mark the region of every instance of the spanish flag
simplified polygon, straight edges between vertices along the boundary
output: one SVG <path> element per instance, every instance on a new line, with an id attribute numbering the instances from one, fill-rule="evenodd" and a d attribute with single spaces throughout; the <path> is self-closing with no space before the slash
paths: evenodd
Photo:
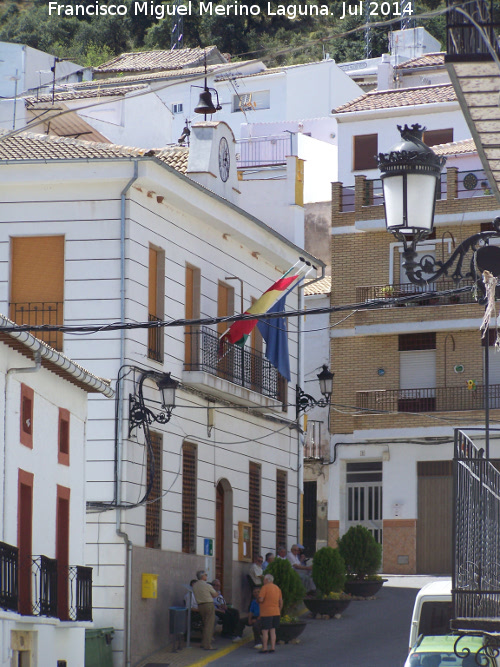
<path id="1" fill-rule="evenodd" d="M 271 308 L 299 277 L 298 274 L 294 275 L 284 275 L 268 289 L 263 294 L 244 314 L 265 314 Z M 227 331 L 221 336 L 219 350 L 223 342 L 244 346 L 246 340 L 256 325 L 258 321 L 257 319 L 247 319 L 245 320 L 235 321 Z"/>

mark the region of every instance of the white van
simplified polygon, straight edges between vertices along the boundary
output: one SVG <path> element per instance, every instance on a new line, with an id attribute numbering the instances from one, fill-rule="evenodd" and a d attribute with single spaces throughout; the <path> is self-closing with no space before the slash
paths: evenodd
<path id="1" fill-rule="evenodd" d="M 416 598 L 414 606 L 410 631 L 409 644 L 409 651 L 414 646 L 417 640 L 420 635 L 446 635 L 450 633 L 450 621 L 452 617 L 451 577 L 427 584 L 419 591 Z"/>

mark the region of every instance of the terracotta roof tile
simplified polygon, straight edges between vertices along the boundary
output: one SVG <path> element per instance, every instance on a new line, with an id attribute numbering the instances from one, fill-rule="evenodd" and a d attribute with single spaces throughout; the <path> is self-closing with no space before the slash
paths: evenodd
<path id="1" fill-rule="evenodd" d="M 37 97 L 33 96 L 25 98 L 26 107 L 33 107 L 42 104 L 52 103 L 52 98 L 56 102 L 75 100 L 89 98 L 96 98 L 110 96 L 122 96 L 127 94 L 127 93 L 147 88 L 147 84 L 137 85 L 117 86 L 112 88 L 102 87 L 101 81 L 97 81 L 95 87 L 86 89 L 78 89 L 68 88 L 67 90 L 55 93 L 54 99 L 51 94 L 42 95 Z"/>
<path id="2" fill-rule="evenodd" d="M 423 67 L 435 67 L 444 66 L 444 62 L 445 52 L 435 52 L 418 56 L 396 66 L 395 69 L 402 70 Z"/>
<path id="3" fill-rule="evenodd" d="M 473 153 L 477 152 L 477 148 L 472 138 L 456 142 L 452 142 L 445 144 L 436 145 L 432 146 L 432 150 L 439 155 L 455 155 Z"/>
<path id="4" fill-rule="evenodd" d="M 455 92 L 451 84 L 441 84 L 430 86 L 410 88 L 393 89 L 380 91 L 376 90 L 367 93 L 346 104 L 340 106 L 332 110 L 333 114 L 393 108 L 433 103 L 453 102 L 457 100 Z"/>
<path id="5" fill-rule="evenodd" d="M 25 132 L 3 138 L 2 137 L 9 134 L 9 130 L 0 130 L 0 161 L 33 160 L 42 160 L 46 161 L 70 159 L 108 159 L 142 157 L 154 157 L 180 172 L 186 173 L 189 148 L 180 146 L 168 146 L 163 148 L 150 150 L 67 138 L 48 135 L 41 135 Z"/>
<path id="6" fill-rule="evenodd" d="M 218 51 L 215 46 L 211 46 L 204 49 L 199 47 L 174 50 L 165 50 L 124 53 L 100 65 L 93 70 L 97 73 L 130 72 L 136 72 L 158 70 L 167 70 L 178 69 L 202 65 L 206 54 L 207 58 L 219 56 L 222 60 L 223 56 Z"/>
<path id="7" fill-rule="evenodd" d="M 307 296 L 325 294 L 331 293 L 331 276 L 327 276 L 322 279 L 318 281 L 311 284 L 307 283 L 304 288 L 304 295 Z"/>

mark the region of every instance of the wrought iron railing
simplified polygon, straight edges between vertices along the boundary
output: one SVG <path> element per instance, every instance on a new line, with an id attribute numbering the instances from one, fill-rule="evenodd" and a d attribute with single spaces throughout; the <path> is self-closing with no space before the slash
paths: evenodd
<path id="1" fill-rule="evenodd" d="M 18 571 L 19 553 L 18 548 L 5 543 L 0 543 L 0 608 L 7 610 L 18 611 Z"/>
<path id="2" fill-rule="evenodd" d="M 292 154 L 292 135 L 279 135 L 275 136 L 250 138 L 241 139 L 237 141 L 236 158 L 238 168 L 257 166 L 286 164 L 286 157 Z"/>
<path id="3" fill-rule="evenodd" d="M 491 57 L 490 46 L 499 56 L 500 52 L 495 32 L 498 25 L 493 22 L 493 0 L 471 0 L 464 2 L 460 0 L 448 0 L 447 4 L 449 9 L 447 13 L 447 61 L 458 60 L 478 60 Z"/>
<path id="4" fill-rule="evenodd" d="M 164 331 L 163 327 L 157 327 L 148 329 L 148 358 L 152 359 L 159 362 L 163 362 L 163 343 Z M 161 319 L 153 315 L 149 314 L 148 318 L 148 322 L 161 321 Z"/>
<path id="5" fill-rule="evenodd" d="M 484 458 L 484 452 L 471 439 L 472 435 L 484 437 L 484 430 L 470 429 L 467 433 L 456 428 L 454 448 L 454 509 L 453 539 L 454 545 L 452 583 L 453 609 L 452 629 L 460 631 L 500 632 L 500 473 L 490 460 Z M 490 437 L 500 437 L 500 429 L 490 429 Z"/>
<path id="6" fill-rule="evenodd" d="M 220 344 L 218 332 L 202 326 L 199 330 L 186 331 L 186 335 L 191 337 L 192 344 L 190 348 L 192 352 L 192 359 L 184 364 L 186 371 L 203 371 L 225 379 L 233 383 L 280 401 L 278 376 L 278 372 L 262 354 L 224 341 Z"/>
<path id="7" fill-rule="evenodd" d="M 69 606 L 69 619 L 75 621 L 92 621 L 92 568 L 81 566 L 69 566 L 69 589 L 70 593 Z"/>
<path id="8" fill-rule="evenodd" d="M 325 457 L 325 448 L 322 444 L 322 422 L 318 420 L 307 420 L 307 430 L 305 435 L 304 456 L 305 459 L 321 459 Z"/>
<path id="9" fill-rule="evenodd" d="M 471 410 L 484 410 L 485 389 L 484 385 L 474 385 L 475 389 L 470 389 L 466 386 L 451 386 L 431 388 L 377 390 L 356 391 L 356 406 L 363 409 L 382 413 L 387 412 L 391 413 L 404 412 L 447 412 Z M 489 385 L 489 401 L 491 409 L 500 409 L 500 385 Z"/>
<path id="10" fill-rule="evenodd" d="M 420 298 L 418 295 L 423 292 L 452 290 L 456 287 L 455 282 L 450 279 L 441 279 L 434 283 L 430 283 L 425 287 L 420 287 L 410 283 L 386 285 L 378 285 L 362 286 L 356 287 L 356 302 L 361 303 L 374 300 L 389 299 L 400 297 L 415 296 L 413 300 L 395 305 L 404 307 L 458 304 L 463 304 L 475 302 L 472 291 L 442 296 L 429 297 L 424 295 Z M 472 280 L 465 279 L 460 283 L 460 287 L 472 286 Z M 387 304 L 387 307 L 392 307 L 392 302 Z"/>
<path id="11" fill-rule="evenodd" d="M 12 320 L 20 325 L 24 324 L 33 326 L 44 325 L 63 325 L 63 302 L 11 302 L 9 305 L 9 315 Z M 63 347 L 63 333 L 55 331 L 44 332 L 35 331 L 32 333 L 38 338 L 57 350 L 62 351 Z"/>
<path id="12" fill-rule="evenodd" d="M 57 560 L 41 555 L 32 557 L 32 614 L 36 616 L 42 616 L 57 617 L 58 587 L 58 579 Z"/>

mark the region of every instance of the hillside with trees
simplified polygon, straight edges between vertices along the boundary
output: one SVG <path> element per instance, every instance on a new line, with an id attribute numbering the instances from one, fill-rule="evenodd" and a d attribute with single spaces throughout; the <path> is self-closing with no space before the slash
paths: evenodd
<path id="1" fill-rule="evenodd" d="M 192 0 L 192 14 L 184 18 L 184 46 L 201 46 L 215 44 L 222 52 L 231 54 L 233 59 L 262 58 L 268 66 L 306 62 L 321 59 L 326 52 L 338 62 L 364 58 L 365 52 L 364 17 L 348 16 L 342 19 L 344 3 L 340 0 L 318 3 L 331 11 L 329 16 L 299 16 L 293 20 L 284 15 L 268 15 L 268 4 L 274 13 L 282 3 L 264 0 L 236 3 L 240 5 L 258 5 L 262 11 L 256 16 L 236 15 L 218 16 L 198 13 L 199 0 Z M 22 43 L 87 66 L 95 66 L 121 52 L 170 48 L 171 16 L 161 20 L 142 14 L 133 17 L 131 10 L 135 0 L 121 0 L 129 9 L 127 16 L 109 16 L 85 17 L 49 15 L 48 0 L 4 1 L 0 5 L 0 41 Z M 372 27 L 371 32 L 371 56 L 377 56 L 388 51 L 387 36 L 390 30 L 401 28 L 398 20 L 390 26 Z M 425 25 L 426 29 L 444 44 L 445 16 L 427 18 L 422 23 L 417 19 L 415 25 Z M 444 7 L 444 0 L 415 0 L 416 13 L 428 12 Z M 93 0 L 64 0 L 65 5 L 95 4 Z M 353 10 L 360 5 L 359 0 L 348 0 L 345 5 Z M 398 18 L 393 15 L 384 16 L 380 14 L 371 18 L 376 21 Z M 221 0 L 218 5 L 235 6 L 235 0 Z M 99 5 L 118 4 L 118 0 L 100 0 Z M 300 7 L 319 5 L 309 0 L 303 0 Z M 398 2 L 376 3 L 394 8 Z M 172 0 L 155 4 L 173 5 Z"/>

